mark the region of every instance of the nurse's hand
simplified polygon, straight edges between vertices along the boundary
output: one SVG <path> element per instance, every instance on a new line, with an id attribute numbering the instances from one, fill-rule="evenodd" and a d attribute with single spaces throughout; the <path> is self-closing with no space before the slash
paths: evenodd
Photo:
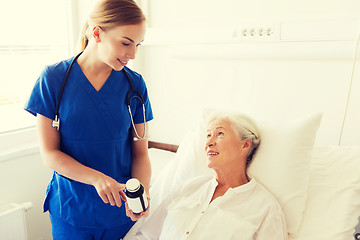
<path id="1" fill-rule="evenodd" d="M 149 204 L 147 210 L 144 212 L 142 212 L 139 214 L 132 213 L 134 212 L 128 207 L 128 203 L 126 202 L 125 201 L 126 215 L 131 218 L 132 221 L 136 221 L 143 217 L 147 217 L 149 215 L 150 203 L 150 199 L 147 195 L 147 199 Z"/>
<path id="2" fill-rule="evenodd" d="M 104 203 L 109 203 L 113 206 L 118 206 L 119 208 L 122 204 L 121 200 L 126 201 L 125 193 L 123 191 L 125 188 L 125 184 L 122 184 L 118 182 L 112 178 L 101 173 L 93 185 L 96 189 L 99 196 L 100 196 Z"/>

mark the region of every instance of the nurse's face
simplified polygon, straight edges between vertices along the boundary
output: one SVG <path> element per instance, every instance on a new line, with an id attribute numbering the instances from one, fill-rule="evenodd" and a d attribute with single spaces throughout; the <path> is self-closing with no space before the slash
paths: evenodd
<path id="1" fill-rule="evenodd" d="M 122 70 L 124 66 L 126 66 L 130 59 L 134 59 L 137 51 L 141 43 L 144 39 L 146 28 L 145 22 L 139 24 L 131 25 L 119 26 L 105 31 L 99 30 L 101 35 L 98 47 L 98 52 L 100 59 L 114 70 L 118 71 Z"/>
<path id="2" fill-rule="evenodd" d="M 231 172 L 231 169 L 236 169 L 243 164 L 245 154 L 244 150 L 244 142 L 246 141 L 241 141 L 228 120 L 223 119 L 219 119 L 214 121 L 209 124 L 207 132 L 207 139 L 205 149 L 208 162 L 208 167 L 213 169 L 222 171 L 226 170 Z"/>

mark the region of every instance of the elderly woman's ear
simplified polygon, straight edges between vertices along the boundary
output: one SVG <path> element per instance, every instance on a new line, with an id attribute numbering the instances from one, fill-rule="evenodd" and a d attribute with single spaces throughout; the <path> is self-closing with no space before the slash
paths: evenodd
<path id="1" fill-rule="evenodd" d="M 250 148 L 252 144 L 252 139 L 251 138 L 246 140 L 245 141 L 243 147 L 244 148 Z"/>

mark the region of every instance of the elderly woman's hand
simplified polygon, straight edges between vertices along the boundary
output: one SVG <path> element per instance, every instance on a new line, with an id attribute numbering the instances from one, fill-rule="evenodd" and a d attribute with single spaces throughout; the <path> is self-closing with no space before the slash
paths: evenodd
<path id="1" fill-rule="evenodd" d="M 143 217 L 147 217 L 149 215 L 150 203 L 150 199 L 147 195 L 147 199 L 149 204 L 147 210 L 138 214 L 133 213 L 133 212 L 129 207 L 127 202 L 125 202 L 126 214 L 127 216 L 131 218 L 132 221 L 136 221 Z"/>

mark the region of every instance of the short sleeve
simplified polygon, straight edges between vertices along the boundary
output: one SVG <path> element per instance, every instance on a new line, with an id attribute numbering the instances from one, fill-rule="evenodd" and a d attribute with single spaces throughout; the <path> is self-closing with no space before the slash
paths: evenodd
<path id="1" fill-rule="evenodd" d="M 29 112 L 35 116 L 38 114 L 44 115 L 46 117 L 53 119 L 55 114 L 55 99 L 54 86 L 52 86 L 51 76 L 51 72 L 47 66 L 40 75 L 35 84 L 29 98 L 26 103 L 24 109 Z"/>
<path id="2" fill-rule="evenodd" d="M 150 100 L 148 94 L 147 88 L 145 82 L 140 74 L 139 77 L 140 77 L 138 86 L 135 86 L 135 87 L 142 95 L 144 101 L 145 113 L 145 118 L 146 122 L 147 122 L 153 119 L 153 115 Z M 134 123 L 136 124 L 143 123 L 144 121 L 143 109 L 141 104 L 138 104 L 137 109 L 136 107 L 136 112 L 134 115 Z"/>
<path id="3" fill-rule="evenodd" d="M 36 81 L 33 88 L 29 98 L 25 104 L 24 109 L 34 115 L 40 114 L 48 118 L 54 119 L 55 115 L 56 104 L 58 95 L 59 95 L 66 71 L 70 64 L 73 58 L 71 58 L 45 67 Z"/>

